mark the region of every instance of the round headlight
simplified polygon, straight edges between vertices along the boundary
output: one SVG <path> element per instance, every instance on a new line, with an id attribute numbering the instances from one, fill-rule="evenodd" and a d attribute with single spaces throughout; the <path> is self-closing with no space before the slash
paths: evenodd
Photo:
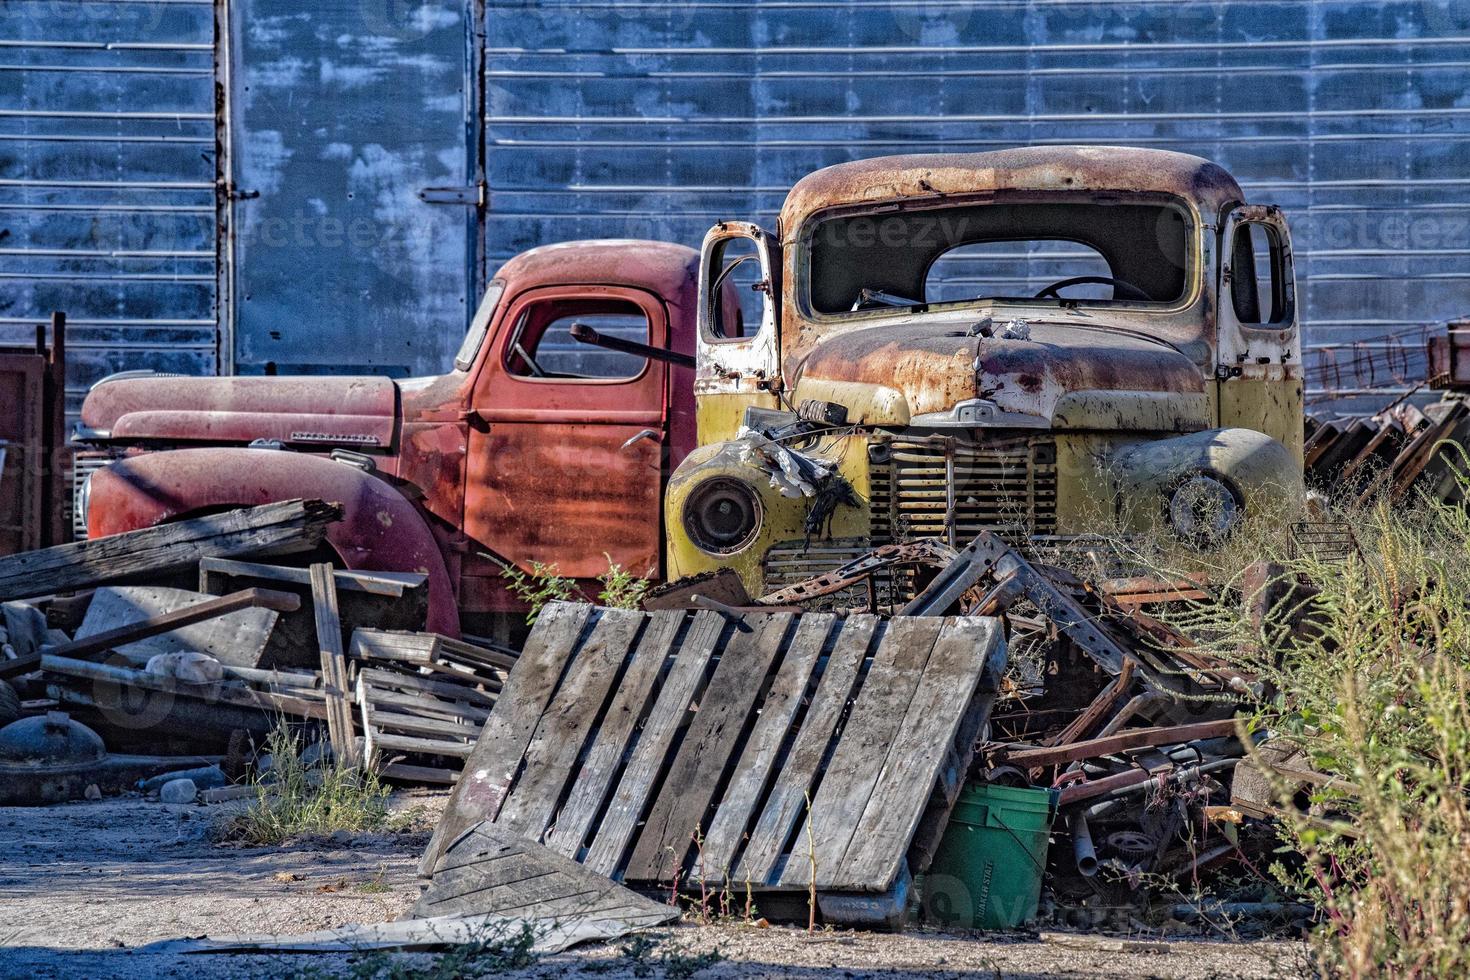
<path id="1" fill-rule="evenodd" d="M 1243 513 L 1243 501 L 1233 487 L 1209 473 L 1195 473 L 1176 484 L 1167 501 L 1167 515 L 1170 526 L 1180 538 L 1199 547 L 1212 547 L 1223 543 L 1235 528 Z"/>
<path id="2" fill-rule="evenodd" d="M 685 502 L 683 510 L 683 525 L 692 542 L 701 550 L 709 554 L 726 555 L 740 551 L 754 539 L 760 528 L 763 514 L 759 495 L 747 484 L 731 478 L 715 477 L 702 482 L 692 490 Z"/>

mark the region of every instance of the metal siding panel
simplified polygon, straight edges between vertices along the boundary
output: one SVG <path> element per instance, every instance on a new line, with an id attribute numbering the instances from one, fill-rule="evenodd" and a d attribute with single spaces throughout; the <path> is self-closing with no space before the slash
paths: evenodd
<path id="1" fill-rule="evenodd" d="M 787 187 L 810 170 L 849 159 L 910 151 L 980 150 L 1032 143 L 1131 143 L 1201 153 L 1234 171 L 1251 197 L 1288 207 L 1297 244 L 1308 348 L 1355 341 L 1462 314 L 1470 303 L 1470 281 L 1462 273 L 1470 245 L 1464 214 L 1470 197 L 1470 104 L 1464 95 L 1470 68 L 1470 7 L 1450 0 L 1257 0 L 1247 3 L 1164 0 L 1111 4 L 1063 0 L 947 0 L 615 3 L 611 0 L 552 0 L 536 4 L 487 3 L 486 154 L 493 201 L 486 242 L 492 264 L 533 243 L 584 236 L 653 235 L 696 245 L 713 219 L 749 217 L 770 225 Z"/>
<path id="2" fill-rule="evenodd" d="M 236 365 L 238 372 L 436 374 L 446 369 L 467 325 L 475 217 L 473 207 L 425 203 L 418 194 L 425 187 L 464 188 L 473 181 L 467 144 L 466 33 L 462 0 L 444 0 L 406 5 L 333 0 L 304 7 L 295 0 L 235 0 L 232 6 L 232 131 L 236 186 L 243 197 L 235 201 Z"/>
<path id="3" fill-rule="evenodd" d="M 147 368 L 189 374 L 215 373 L 219 330 L 215 201 L 214 12 L 209 0 L 134 1 L 130 0 L 8 0 L 0 6 L 0 342 L 31 343 L 35 326 L 56 309 L 68 312 L 68 411 L 75 414 L 90 383 L 114 371 Z"/>

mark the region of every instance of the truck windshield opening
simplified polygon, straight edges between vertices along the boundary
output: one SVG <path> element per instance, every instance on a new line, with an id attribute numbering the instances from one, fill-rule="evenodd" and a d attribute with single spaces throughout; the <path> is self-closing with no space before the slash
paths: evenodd
<path id="1" fill-rule="evenodd" d="M 1028 202 L 953 205 L 896 212 L 847 214 L 820 221 L 811 234 L 810 302 L 815 313 L 838 316 L 883 307 L 959 305 L 980 300 L 1013 300 L 1147 305 L 1176 303 L 1185 293 L 1190 262 L 1187 212 L 1170 203 Z"/>

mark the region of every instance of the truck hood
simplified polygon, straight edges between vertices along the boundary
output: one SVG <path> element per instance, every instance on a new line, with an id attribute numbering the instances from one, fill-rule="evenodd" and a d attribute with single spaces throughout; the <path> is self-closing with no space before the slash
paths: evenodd
<path id="1" fill-rule="evenodd" d="M 850 419 L 876 425 L 918 424 L 952 412 L 960 403 L 978 399 L 993 403 L 996 423 L 1083 429 L 1129 427 L 1192 431 L 1208 423 L 1208 403 L 1202 370 L 1177 347 L 1125 329 L 1112 329 L 1101 323 L 1081 324 L 1031 321 L 1018 331 L 1025 339 L 1006 337 L 1002 319 L 996 318 L 992 337 L 970 336 L 967 322 L 940 321 L 896 323 L 844 332 L 818 340 L 796 367 L 796 398 L 818 397 L 848 405 Z"/>
<path id="2" fill-rule="evenodd" d="M 120 441 L 158 440 L 214 443 L 247 443 L 260 439 L 312 446 L 387 447 L 393 443 L 398 395 L 393 380 L 379 377 L 237 377 L 199 378 L 156 375 L 103 381 L 94 387 L 86 398 L 81 411 L 81 426 L 92 431 L 92 438 Z"/>

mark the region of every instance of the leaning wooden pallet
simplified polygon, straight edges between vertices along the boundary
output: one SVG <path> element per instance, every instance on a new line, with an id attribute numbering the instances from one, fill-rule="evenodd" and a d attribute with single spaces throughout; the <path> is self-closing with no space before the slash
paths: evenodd
<path id="1" fill-rule="evenodd" d="M 638 613 L 556 603 L 543 612 L 484 727 L 424 861 L 427 874 L 449 841 L 480 820 L 548 846 L 634 888 L 725 887 L 755 895 L 766 914 L 803 919 L 812 889 L 827 921 L 893 925 L 903 920 L 912 876 L 923 871 L 971 758 L 1005 660 L 1001 627 L 995 619 L 914 617 L 884 621 L 865 615 L 758 613 L 736 616 L 711 611 Z"/>

